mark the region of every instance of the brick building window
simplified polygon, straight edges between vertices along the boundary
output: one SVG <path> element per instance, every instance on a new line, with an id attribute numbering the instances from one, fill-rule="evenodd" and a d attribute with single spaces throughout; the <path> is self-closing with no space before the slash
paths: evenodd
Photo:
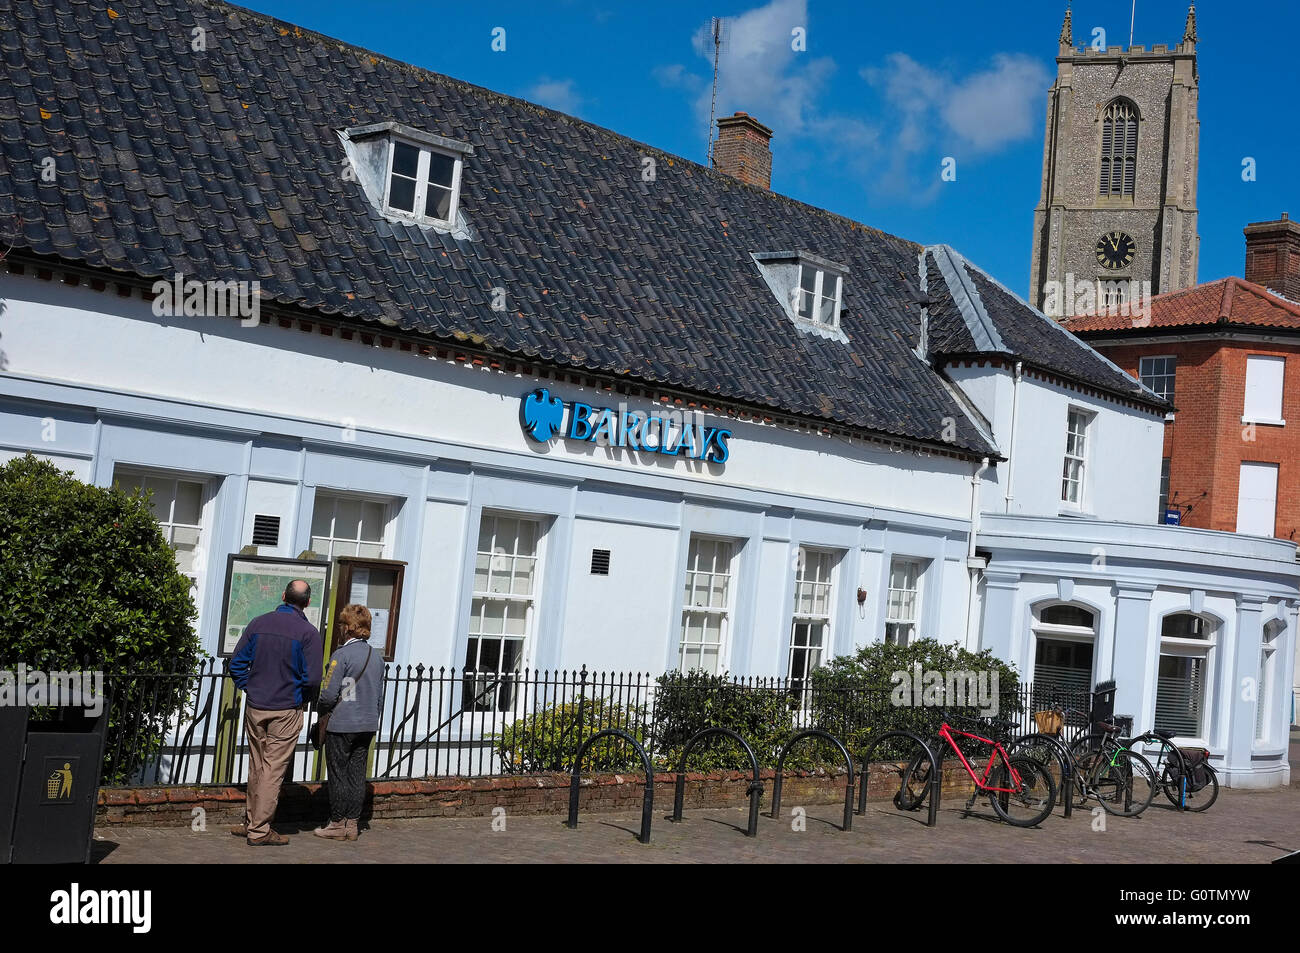
<path id="1" fill-rule="evenodd" d="M 1282 413 L 1282 401 L 1285 365 L 1285 357 L 1262 355 L 1248 355 L 1246 361 L 1246 374 L 1243 421 L 1276 424 L 1284 424 Z"/>
<path id="2" fill-rule="evenodd" d="M 1118 99 L 1106 106 L 1102 118 L 1102 138 L 1099 194 L 1103 196 L 1133 196 L 1135 191 L 1135 177 L 1138 134 L 1138 114 L 1135 106 L 1126 100 Z"/>
<path id="3" fill-rule="evenodd" d="M 1162 460 L 1160 480 L 1159 499 L 1159 506 L 1157 518 L 1157 523 L 1164 523 L 1166 519 L 1166 511 L 1169 505 L 1170 483 L 1170 470 L 1171 458 L 1165 456 Z"/>
<path id="4" fill-rule="evenodd" d="M 1139 374 L 1142 384 L 1149 388 L 1159 396 L 1172 402 L 1175 394 L 1175 377 L 1177 358 L 1173 356 L 1159 356 L 1155 357 L 1141 357 L 1139 367 Z"/>

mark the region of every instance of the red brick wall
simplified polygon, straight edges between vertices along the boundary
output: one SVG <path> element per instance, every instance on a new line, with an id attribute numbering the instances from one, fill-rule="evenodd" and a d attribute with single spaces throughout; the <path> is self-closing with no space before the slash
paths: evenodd
<path id="1" fill-rule="evenodd" d="M 1172 342 L 1097 346 L 1099 351 L 1137 378 L 1141 356 L 1176 355 L 1175 402 L 1177 409 L 1174 421 L 1166 426 L 1164 456 L 1170 457 L 1170 503 L 1183 509 L 1183 525 L 1235 532 L 1240 463 L 1263 462 L 1279 464 L 1275 536 L 1300 541 L 1300 494 L 1295 493 L 1300 476 L 1300 392 L 1296 375 L 1300 375 L 1300 346 L 1231 340 Z M 1287 359 L 1283 391 L 1283 416 L 1286 427 L 1256 425 L 1252 436 L 1241 421 L 1244 405 L 1247 355 L 1283 356 Z"/>
<path id="2" fill-rule="evenodd" d="M 494 808 L 503 807 L 508 815 L 567 815 L 570 778 L 565 774 L 465 779 L 454 778 L 369 783 L 366 806 L 373 818 L 490 816 Z M 101 788 L 95 824 L 102 828 L 124 825 L 157 827 L 191 826 L 199 807 L 208 826 L 242 823 L 245 797 L 243 787 L 214 785 L 194 787 Z M 579 803 L 581 812 L 636 812 L 642 808 L 643 776 L 608 774 L 583 777 Z M 737 771 L 688 773 L 683 811 L 743 804 L 751 775 Z M 796 805 L 843 803 L 846 779 L 842 771 L 787 772 L 783 781 L 782 812 Z M 328 785 L 317 783 L 284 785 L 277 814 L 278 822 L 322 822 L 328 817 Z M 900 765 L 872 764 L 868 795 L 871 800 L 890 800 L 899 789 Z M 961 764 L 944 764 L 943 798 L 967 798 L 973 788 Z M 656 820 L 672 811 L 675 775 L 665 773 L 655 775 L 654 803 Z M 774 770 L 761 771 L 764 786 L 762 809 L 770 810 Z"/>

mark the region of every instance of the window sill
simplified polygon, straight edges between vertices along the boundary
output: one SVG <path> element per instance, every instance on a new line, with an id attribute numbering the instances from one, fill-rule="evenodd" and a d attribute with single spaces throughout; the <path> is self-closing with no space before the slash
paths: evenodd
<path id="1" fill-rule="evenodd" d="M 1240 421 L 1244 424 L 1252 424 L 1270 426 L 1285 426 L 1286 422 L 1285 419 L 1276 419 L 1254 418 L 1243 416 Z"/>
<path id="2" fill-rule="evenodd" d="M 1089 519 L 1096 519 L 1095 514 L 1083 510 L 1079 508 L 1067 506 L 1062 506 L 1058 512 L 1058 516 L 1065 517 Z"/>

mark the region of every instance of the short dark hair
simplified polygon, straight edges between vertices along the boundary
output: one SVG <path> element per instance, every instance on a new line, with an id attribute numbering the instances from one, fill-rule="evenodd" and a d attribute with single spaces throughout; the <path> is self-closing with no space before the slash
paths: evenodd
<path id="1" fill-rule="evenodd" d="M 289 582 L 284 592 L 283 601 L 288 604 L 301 608 L 305 608 L 309 605 L 311 596 L 311 587 L 307 581 L 300 579 L 294 579 Z"/>

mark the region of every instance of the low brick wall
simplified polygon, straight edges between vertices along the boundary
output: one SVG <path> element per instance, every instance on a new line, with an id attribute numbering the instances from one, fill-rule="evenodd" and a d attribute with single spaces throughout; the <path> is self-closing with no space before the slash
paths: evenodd
<path id="1" fill-rule="evenodd" d="M 378 781 L 368 783 L 365 817 L 487 817 L 498 806 L 512 816 L 567 814 L 570 782 L 568 773 L 517 776 Z M 101 828 L 125 825 L 161 827 L 191 826 L 199 807 L 208 826 L 242 822 L 245 797 L 243 786 L 204 786 L 105 788 L 99 791 L 96 825 Z M 640 774 L 591 774 L 582 778 L 579 804 L 581 812 L 625 812 L 640 810 L 645 779 Z M 737 771 L 686 774 L 685 810 L 740 805 L 746 800 L 750 773 Z M 782 799 L 783 812 L 796 805 L 842 804 L 847 779 L 842 771 L 790 771 L 784 775 Z M 281 823 L 319 822 L 328 816 L 328 792 L 326 783 L 290 783 L 283 787 L 276 819 Z M 890 800 L 898 790 L 901 766 L 882 763 L 871 766 L 868 800 Z M 944 798 L 969 796 L 972 784 L 961 765 L 944 765 Z M 675 774 L 655 774 L 654 802 L 657 816 L 672 812 Z M 775 772 L 769 769 L 759 773 L 764 784 L 763 807 L 769 810 Z"/>

